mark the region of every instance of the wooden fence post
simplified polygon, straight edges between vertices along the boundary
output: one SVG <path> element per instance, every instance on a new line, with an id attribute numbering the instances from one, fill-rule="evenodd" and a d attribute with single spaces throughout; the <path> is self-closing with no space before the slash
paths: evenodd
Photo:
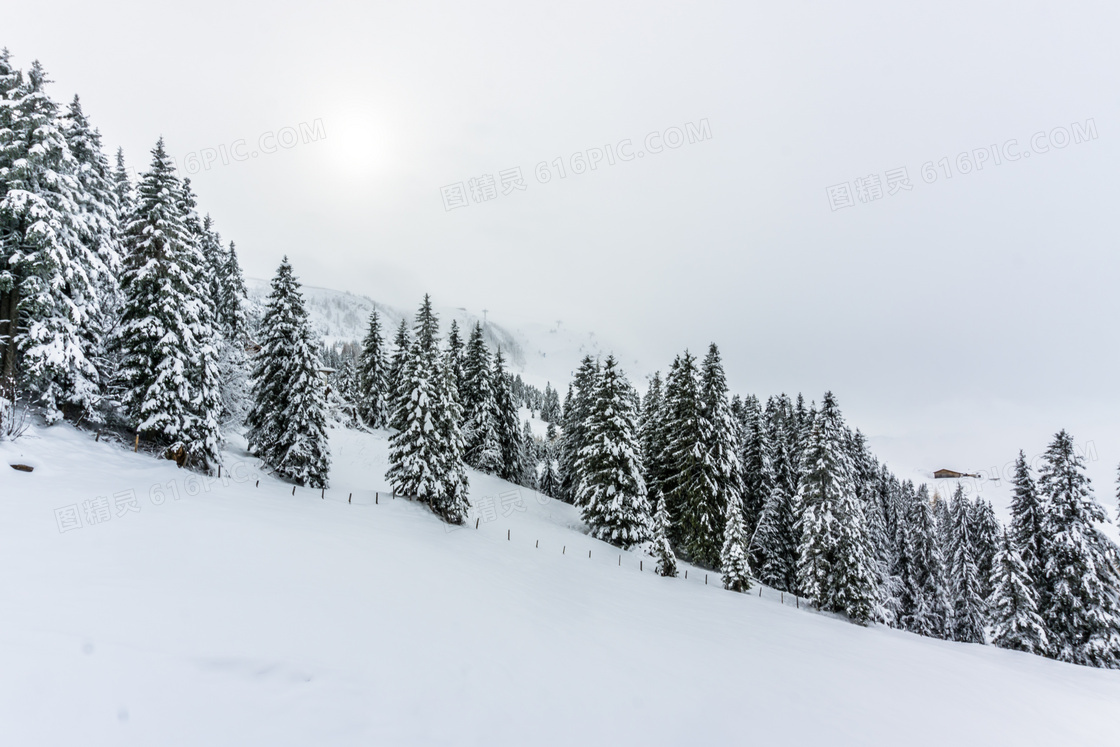
<path id="1" fill-rule="evenodd" d="M 140 437 L 139 433 L 138 431 L 135 438 L 134 449 L 134 453 L 138 453 L 138 448 Z"/>

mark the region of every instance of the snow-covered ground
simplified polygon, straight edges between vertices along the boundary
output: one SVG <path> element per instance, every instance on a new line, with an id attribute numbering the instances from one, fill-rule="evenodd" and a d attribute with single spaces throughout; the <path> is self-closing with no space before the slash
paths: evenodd
<path id="1" fill-rule="evenodd" d="M 692 569 L 687 580 L 657 578 L 639 553 L 624 553 L 585 536 L 573 508 L 489 477 L 471 474 L 472 515 L 469 527 L 449 529 L 418 504 L 385 496 L 386 436 L 334 430 L 332 486 L 324 495 L 257 476 L 254 461 L 231 447 L 224 481 L 211 481 L 61 424 L 0 445 L 0 743 L 7 745 L 562 745 L 805 744 L 878 745 L 1117 745 L 1120 672 L 1087 669 L 987 647 L 940 642 L 882 628 L 861 628 L 783 603 L 775 592 L 732 594 Z M 83 504 L 106 496 L 109 518 L 90 525 Z M 68 506 L 76 506 L 83 526 L 59 530 Z M 9 469 L 13 461 L 36 467 L 32 474 Z"/>

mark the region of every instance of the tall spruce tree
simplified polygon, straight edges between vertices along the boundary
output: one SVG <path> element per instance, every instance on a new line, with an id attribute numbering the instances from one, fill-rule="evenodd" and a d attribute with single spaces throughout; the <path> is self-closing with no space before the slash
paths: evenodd
<path id="1" fill-rule="evenodd" d="M 927 486 L 923 484 L 915 492 L 913 484 L 908 481 L 902 487 L 903 511 L 900 515 L 901 527 L 901 540 L 895 573 L 900 582 L 899 623 L 904 629 L 926 636 L 941 638 L 948 636 L 950 611 L 945 579 L 945 566 L 938 538 L 932 503 Z"/>
<path id="2" fill-rule="evenodd" d="M 1000 537 L 1002 530 L 991 503 L 982 499 L 978 498 L 970 504 L 969 520 L 971 524 L 971 533 L 981 588 L 982 597 L 986 599 L 991 596 L 993 589 L 991 585 L 992 570 L 999 547 Z"/>
<path id="3" fill-rule="evenodd" d="M 464 385 L 463 361 L 465 350 L 465 345 L 460 332 L 459 326 L 456 320 L 452 320 L 447 339 L 447 348 L 445 352 L 445 365 L 449 366 L 457 389 L 461 395 Z"/>
<path id="4" fill-rule="evenodd" d="M 134 205 L 134 197 L 133 188 L 125 162 L 123 148 L 119 147 L 116 152 L 112 177 L 113 181 L 113 189 L 116 196 L 118 211 L 123 225 L 124 219 L 131 215 Z"/>
<path id="5" fill-rule="evenodd" d="M 152 166 L 141 178 L 134 217 L 123 234 L 126 252 L 122 276 L 123 310 L 116 343 L 121 359 L 120 379 L 124 388 L 122 402 L 139 435 L 165 446 L 167 455 L 203 469 L 210 469 L 218 462 L 221 439 L 219 425 L 221 404 L 217 383 L 218 375 L 213 331 L 204 288 L 199 283 L 205 263 L 189 224 L 181 186 L 161 139 L 152 151 Z"/>
<path id="6" fill-rule="evenodd" d="M 317 347 L 298 282 L 285 256 L 273 280 L 260 326 L 260 351 L 254 359 L 252 377 L 252 404 L 246 419 L 248 448 L 281 478 L 316 488 L 327 488 L 330 465 L 324 385 L 319 369 Z"/>
<path id="7" fill-rule="evenodd" d="M 642 404 L 639 422 L 639 435 L 644 473 L 644 477 L 651 494 L 655 492 L 660 495 L 664 489 L 665 471 L 663 460 L 666 451 L 665 444 L 665 433 L 662 422 L 664 415 L 663 388 L 660 372 L 655 372 L 650 378 L 645 398 Z"/>
<path id="8" fill-rule="evenodd" d="M 1047 629 L 1051 656 L 1060 660 L 1097 667 L 1115 667 L 1120 659 L 1120 585 L 1115 564 L 1115 547 L 1095 525 L 1109 521 L 1107 515 L 1092 494 L 1088 477 L 1084 473 L 1084 460 L 1075 450 L 1072 437 L 1064 430 L 1057 434 L 1047 450 L 1039 479 L 1039 491 L 1043 498 L 1045 549 L 1045 586 L 1041 602 L 1041 613 Z"/>
<path id="9" fill-rule="evenodd" d="M 1010 529 L 1001 534 L 998 551 L 993 566 L 991 581 L 993 592 L 989 600 L 989 605 L 993 646 L 1043 655 L 1049 648 L 1045 625 L 1038 611 L 1038 597 L 1027 567 L 1015 546 Z"/>
<path id="10" fill-rule="evenodd" d="M 720 557 L 720 566 L 722 582 L 725 589 L 744 593 L 751 588 L 747 548 L 748 541 L 740 501 L 727 501 L 724 523 L 724 534 Z"/>
<path id="11" fill-rule="evenodd" d="M 656 502 L 657 507 L 653 519 L 652 553 L 657 560 L 654 571 L 659 575 L 666 577 L 676 577 L 678 573 L 676 558 L 669 539 L 670 525 L 670 519 L 663 496 L 658 496 Z"/>
<path id="12" fill-rule="evenodd" d="M 367 333 L 364 339 L 358 369 L 358 405 L 359 415 L 366 424 L 374 428 L 386 428 L 389 423 L 389 405 L 388 368 L 385 355 L 380 316 L 375 308 L 370 315 Z"/>
<path id="13" fill-rule="evenodd" d="M 248 333 L 248 322 L 245 307 L 247 300 L 247 293 L 242 270 L 238 258 L 235 243 L 231 240 L 228 247 L 219 258 L 219 282 L 218 316 L 228 339 L 232 342 L 242 343 Z"/>
<path id="14" fill-rule="evenodd" d="M 717 535 L 703 542 L 704 549 L 714 549 L 722 543 L 728 503 L 744 501 L 744 485 L 743 468 L 739 458 L 740 451 L 739 432 L 728 398 L 728 388 L 718 347 L 712 342 L 701 366 L 700 385 L 701 415 L 705 422 L 703 432 L 705 437 L 702 446 L 706 476 L 709 489 L 702 499 L 692 505 L 689 514 L 696 527 L 709 524 L 704 517 L 710 511 L 713 518 L 711 525 Z M 745 537 L 748 545 L 755 527 L 744 522 Z M 764 477 L 764 483 L 768 484 L 768 477 Z"/>
<path id="15" fill-rule="evenodd" d="M 1037 591 L 1045 589 L 1045 546 L 1043 506 L 1030 471 L 1024 452 L 1020 451 L 1015 463 L 1012 481 L 1011 518 L 1010 531 L 1013 544 L 1017 549 L 1027 570 L 1033 588 Z"/>
<path id="16" fill-rule="evenodd" d="M 436 428 L 442 440 L 440 467 L 443 488 L 443 492 L 429 502 L 433 512 L 450 524 L 458 525 L 465 521 L 470 505 L 468 497 L 469 480 L 466 473 L 465 452 L 466 446 L 462 431 L 463 414 L 459 399 L 457 384 L 458 377 L 455 348 L 451 345 L 442 357 L 439 374 L 438 407 L 436 414 Z"/>
<path id="17" fill-rule="evenodd" d="M 783 404 L 775 403 L 775 415 L 768 421 L 767 456 L 770 477 L 767 497 L 753 541 L 751 558 L 758 570 L 758 577 L 764 584 L 789 592 L 797 592 L 796 574 L 799 544 L 794 469 L 785 433 L 783 416 L 779 414 Z"/>
<path id="18" fill-rule="evenodd" d="M 849 456 L 844 447 L 844 427 L 840 412 L 832 393 L 828 392 L 816 417 L 804 455 L 799 491 L 802 537 L 799 549 L 798 584 L 804 594 L 822 610 L 844 613 L 855 622 L 864 623 L 881 616 L 872 548 L 867 532 L 863 510 L 856 496 Z"/>
<path id="19" fill-rule="evenodd" d="M 953 529 L 951 543 L 948 550 L 951 607 L 952 611 L 950 630 L 952 639 L 961 642 L 984 643 L 984 622 L 985 612 L 983 590 L 976 554 L 976 546 L 971 517 L 971 502 L 963 496 L 963 487 L 958 486 L 950 505 L 950 512 Z"/>
<path id="20" fill-rule="evenodd" d="M 649 539 L 651 519 L 638 446 L 636 416 L 629 397 L 629 385 L 613 356 L 608 356 L 597 379 L 593 402 L 586 424 L 588 441 L 581 451 L 580 460 L 583 476 L 579 486 L 578 503 L 582 508 L 582 516 L 594 537 L 623 548 L 628 549 Z"/>
<path id="21" fill-rule="evenodd" d="M 665 473 L 663 488 L 672 528 L 671 540 L 688 554 L 690 560 L 710 568 L 718 567 L 724 506 L 711 506 L 715 496 L 706 462 L 707 422 L 704 417 L 695 358 L 687 351 L 675 359 L 666 378 L 664 427 L 667 439 L 664 461 Z"/>
<path id="22" fill-rule="evenodd" d="M 510 376 L 505 370 L 505 361 L 500 348 L 496 351 L 490 379 L 494 394 L 492 399 L 493 419 L 500 455 L 500 465 L 496 476 L 511 482 L 518 483 L 523 476 L 523 441 L 519 421 L 518 406 L 513 396 Z"/>
<path id="23" fill-rule="evenodd" d="M 753 395 L 749 395 L 743 400 L 739 418 L 741 437 L 742 489 L 744 514 L 744 519 L 748 534 L 753 535 L 756 530 L 769 494 L 769 483 L 771 478 L 767 458 L 768 449 L 766 427 L 758 399 Z"/>
<path id="24" fill-rule="evenodd" d="M 547 440 L 545 446 L 537 488 L 538 492 L 554 499 L 559 491 L 560 483 L 559 469 L 555 457 L 555 448 L 552 440 Z"/>
<path id="25" fill-rule="evenodd" d="M 496 408 L 494 391 L 492 385 L 492 364 L 481 324 L 476 324 L 469 339 L 463 359 L 463 375 L 464 384 L 461 396 L 463 411 L 467 463 L 476 469 L 491 474 L 498 474 L 502 467 L 502 455 L 495 416 Z"/>
<path id="26" fill-rule="evenodd" d="M 587 423 L 597 387 L 599 368 L 597 361 L 588 355 L 583 358 L 574 376 L 565 405 L 562 417 L 562 433 L 558 457 L 561 479 L 561 498 L 579 506 L 580 484 L 583 477 L 581 465 L 582 452 L 587 443 Z"/>
<path id="27" fill-rule="evenodd" d="M 117 251 L 115 240 L 116 206 L 111 191 L 104 191 L 99 136 L 90 128 L 75 101 L 66 118 L 60 118 L 58 107 L 45 90 L 49 82 L 39 62 L 33 63 L 26 77 L 13 70 L 5 51 L 0 70 L 0 212 L 0 380 L 17 380 L 43 407 L 48 423 L 62 418 L 64 408 L 73 408 L 78 417 L 94 417 L 102 383 L 96 362 L 99 351 L 100 312 L 107 306 L 105 292 L 112 290 Z"/>
<path id="28" fill-rule="evenodd" d="M 403 426 L 390 437 L 388 480 L 396 493 L 412 497 L 430 506 L 435 513 L 449 523 L 458 524 L 464 520 L 467 507 L 467 480 L 462 458 L 464 446 L 458 424 L 461 418 L 453 373 L 438 348 L 438 320 L 427 294 L 416 316 L 410 351 L 402 374 L 398 412 L 393 418 Z"/>
<path id="29" fill-rule="evenodd" d="M 407 387 L 405 376 L 411 344 L 407 323 L 403 318 L 398 327 L 394 340 L 394 349 L 390 360 L 387 378 L 389 421 L 390 427 L 399 430 L 404 426 L 396 419 L 397 413 L 401 411 L 403 393 Z"/>

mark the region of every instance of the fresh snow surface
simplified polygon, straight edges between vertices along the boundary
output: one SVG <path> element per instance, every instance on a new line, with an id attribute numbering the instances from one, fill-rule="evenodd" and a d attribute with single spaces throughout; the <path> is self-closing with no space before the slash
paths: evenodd
<path id="1" fill-rule="evenodd" d="M 848 745 L 1116 745 L 1119 733 L 1120 672 L 1083 668 L 989 647 L 935 641 L 879 627 L 862 628 L 780 602 L 777 592 L 730 594 L 692 568 L 688 580 L 656 577 L 649 559 L 587 538 L 574 508 L 472 472 L 470 526 L 450 530 L 419 504 L 385 497 L 386 435 L 332 431 L 333 473 L 327 496 L 256 475 L 254 464 L 238 447 L 227 450 L 227 485 L 192 474 L 61 424 L 0 447 L 0 745 L 648 745 L 825 744 Z M 55 510 L 109 496 L 111 519 L 60 533 Z M 135 489 L 139 510 L 116 515 L 111 498 Z M 33 474 L 7 468 L 14 461 L 35 465 Z"/>

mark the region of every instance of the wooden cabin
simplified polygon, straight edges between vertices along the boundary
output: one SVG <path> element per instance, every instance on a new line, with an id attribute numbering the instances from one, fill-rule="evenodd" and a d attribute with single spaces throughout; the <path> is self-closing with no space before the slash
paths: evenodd
<path id="1" fill-rule="evenodd" d="M 968 477 L 969 478 L 979 478 L 980 474 L 963 473 L 947 469 L 939 469 L 933 473 L 935 479 L 951 479 Z"/>

